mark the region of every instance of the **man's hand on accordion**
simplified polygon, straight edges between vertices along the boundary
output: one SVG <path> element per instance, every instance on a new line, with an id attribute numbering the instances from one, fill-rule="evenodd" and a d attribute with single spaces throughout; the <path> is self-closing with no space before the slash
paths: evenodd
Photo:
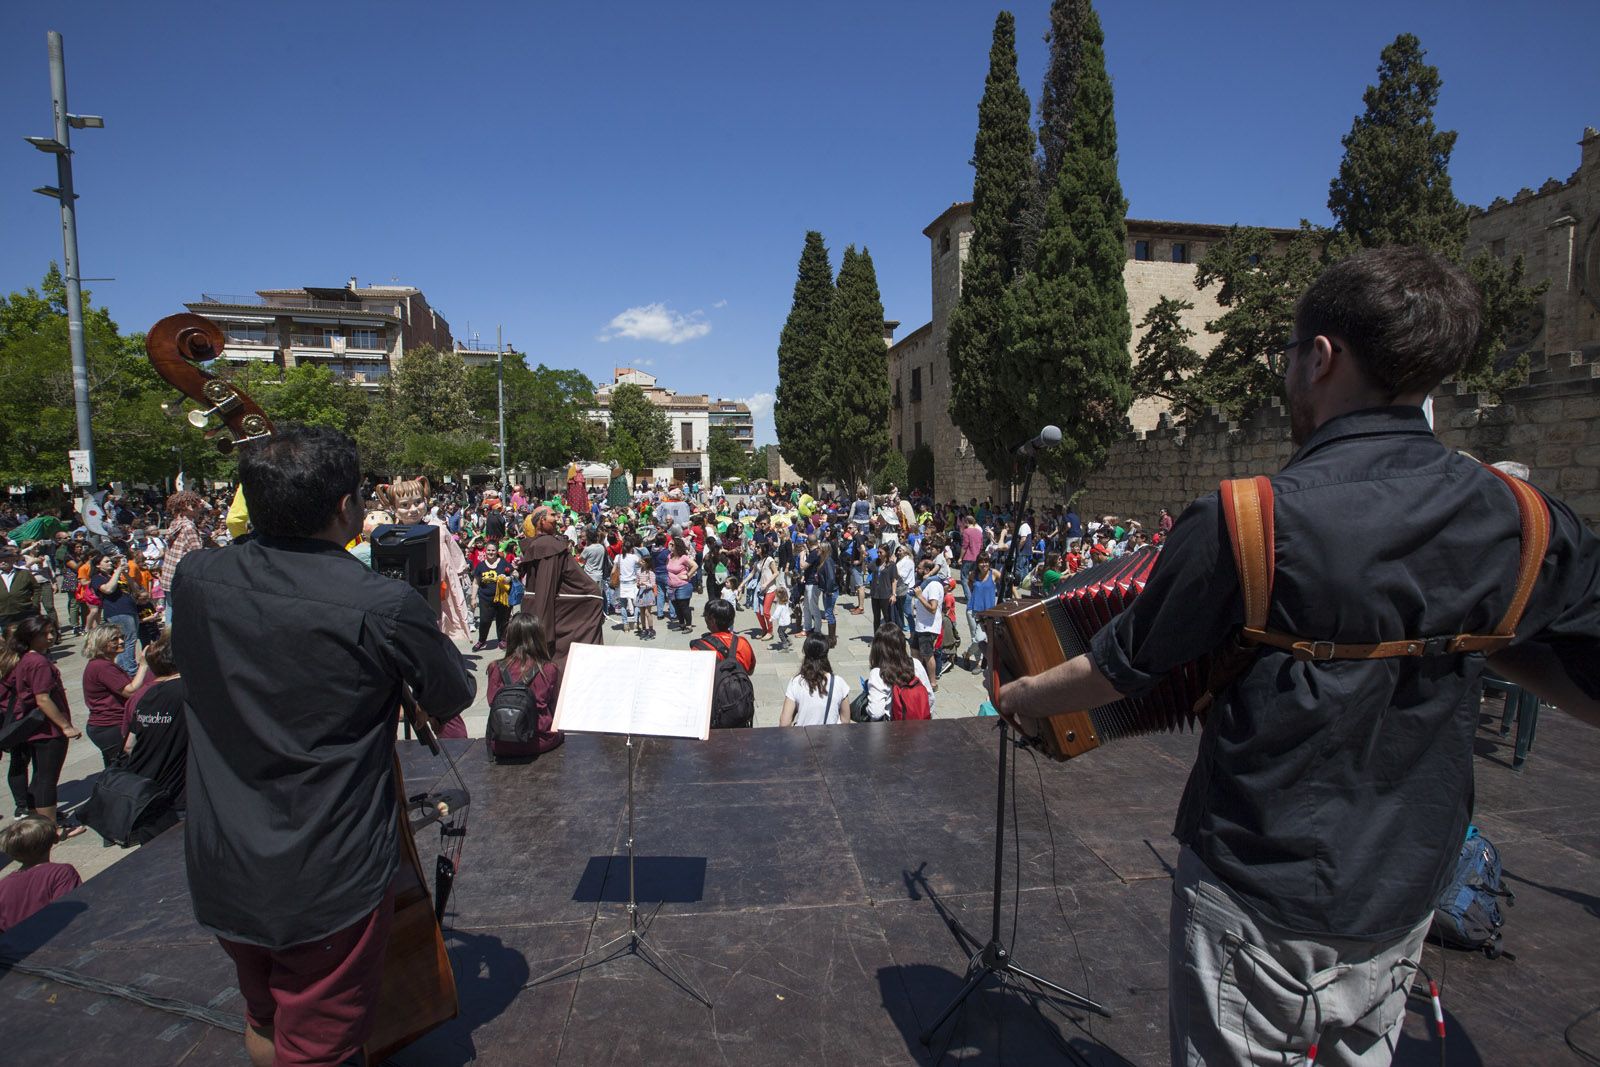
<path id="1" fill-rule="evenodd" d="M 1101 672 L 1090 656 L 1086 654 L 1074 657 L 1036 675 L 1019 678 L 1000 687 L 997 709 L 1018 731 L 1031 738 L 1038 736 L 1041 728 L 1040 720 L 1061 713 L 1086 710 L 1112 703 L 1123 696 Z"/>

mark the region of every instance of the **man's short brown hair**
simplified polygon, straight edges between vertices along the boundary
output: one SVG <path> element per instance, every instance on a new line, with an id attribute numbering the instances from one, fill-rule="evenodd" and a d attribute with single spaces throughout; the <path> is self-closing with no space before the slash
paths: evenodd
<path id="1" fill-rule="evenodd" d="M 1481 294 L 1467 272 L 1447 259 L 1420 247 L 1391 246 L 1359 252 L 1326 268 L 1300 299 L 1295 318 L 1297 339 L 1326 335 L 1341 338 L 1370 382 L 1393 398 L 1405 393 L 1431 390 L 1447 377 L 1457 373 L 1478 345 L 1481 325 Z"/>
<path id="2" fill-rule="evenodd" d="M 57 828 L 53 821 L 31 813 L 0 830 L 0 849 L 20 864 L 31 865 L 47 861 L 57 838 Z"/>

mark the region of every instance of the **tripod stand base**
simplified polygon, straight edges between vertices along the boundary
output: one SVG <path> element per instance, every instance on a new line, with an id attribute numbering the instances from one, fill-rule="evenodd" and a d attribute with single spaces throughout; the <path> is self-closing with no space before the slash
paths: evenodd
<path id="1" fill-rule="evenodd" d="M 714 1005 L 707 996 L 699 991 L 682 973 L 667 960 L 662 952 L 653 948 L 647 939 L 647 930 L 642 931 L 630 925 L 630 929 L 607 942 L 526 983 L 522 988 L 531 988 L 568 973 L 576 973 L 586 969 L 586 961 L 598 957 L 593 966 L 597 967 L 626 956 L 632 956 L 640 959 L 708 1008 Z M 622 949 L 613 951 L 620 944 Z"/>
<path id="2" fill-rule="evenodd" d="M 1003 984 L 1012 976 L 1026 980 L 1040 989 L 1063 999 L 1073 1006 L 1085 1009 L 1105 1017 L 1111 1017 L 1111 1012 L 1097 1002 L 1034 974 L 1015 964 L 1005 947 L 997 941 L 991 940 L 970 958 L 967 973 L 967 981 L 933 1024 L 919 1038 L 924 1047 L 929 1045 L 933 1037 L 987 978 L 993 976 Z"/>

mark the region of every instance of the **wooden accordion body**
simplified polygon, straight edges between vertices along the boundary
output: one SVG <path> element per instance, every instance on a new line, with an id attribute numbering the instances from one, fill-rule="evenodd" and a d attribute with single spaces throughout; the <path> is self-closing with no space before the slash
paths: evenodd
<path id="1" fill-rule="evenodd" d="M 990 661 L 1001 682 L 1036 675 L 1087 651 L 1093 635 L 1128 607 L 1142 591 L 1159 555 L 1158 548 L 1143 548 L 1120 559 L 1072 574 L 1044 599 L 1010 600 L 980 615 L 989 633 Z M 1206 694 L 1207 664 L 1197 661 L 1171 670 L 1155 687 L 1141 695 L 1088 710 L 1065 710 L 1042 721 L 1039 743 L 1054 759 L 1065 760 L 1122 737 L 1190 728 L 1203 721 L 1202 699 Z"/>

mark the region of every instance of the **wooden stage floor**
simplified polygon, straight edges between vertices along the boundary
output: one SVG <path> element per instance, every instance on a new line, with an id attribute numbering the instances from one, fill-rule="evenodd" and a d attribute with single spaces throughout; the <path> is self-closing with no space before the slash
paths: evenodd
<path id="1" fill-rule="evenodd" d="M 924 1049 L 917 1037 L 961 986 L 968 953 L 943 917 L 954 914 L 985 938 L 989 922 L 996 737 L 992 718 L 911 724 L 728 732 L 703 743 L 645 741 L 639 762 L 636 836 L 650 938 L 715 1004 L 708 1010 L 642 960 L 625 957 L 525 990 L 524 983 L 626 929 L 624 841 L 625 750 L 620 740 L 579 737 L 531 765 L 489 765 L 477 744 L 461 760 L 474 795 L 462 865 L 446 926 L 461 995 L 461 1017 L 390 1060 L 406 1067 L 464 1064 L 650 1064 L 1165 1063 L 1165 967 L 1173 814 L 1195 747 L 1192 735 L 1123 740 L 1063 766 L 1021 755 L 1015 766 L 1016 817 L 1007 841 L 1006 931 L 1020 965 L 1101 1000 L 1115 1013 L 1109 1020 L 986 988 Z M 1600 1000 L 1600 812 L 1595 803 L 1600 736 L 1548 708 L 1526 769 L 1513 773 L 1492 700 L 1478 736 L 1478 824 L 1500 847 L 1515 899 L 1505 935 L 1515 961 L 1427 948 L 1425 965 L 1444 981 L 1449 1063 L 1580 1063 L 1563 1032 Z M 0 939 L 0 954 L 227 1012 L 241 1010 L 229 960 L 192 921 L 179 831 L 160 838 Z M 236 1034 L 120 999 L 13 971 L 0 977 L 0 1044 L 6 1063 L 87 1067 L 244 1064 Z M 1438 1063 L 1426 999 L 1414 998 L 1397 1064 Z M 1600 1050 L 1600 1016 L 1571 1032 L 1578 1044 Z M 418 784 L 432 784 L 439 768 L 408 752 Z"/>

